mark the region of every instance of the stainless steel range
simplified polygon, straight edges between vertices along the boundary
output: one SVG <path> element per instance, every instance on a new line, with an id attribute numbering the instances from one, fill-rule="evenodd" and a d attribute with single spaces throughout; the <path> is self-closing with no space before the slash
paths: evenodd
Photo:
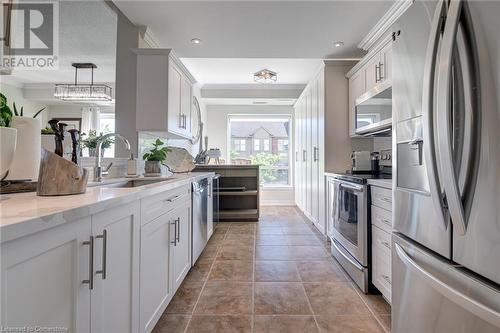
<path id="1" fill-rule="evenodd" d="M 389 179 L 393 177 L 390 173 L 391 159 L 386 156 L 391 156 L 391 151 L 389 150 L 383 153 L 384 158 L 381 163 L 384 172 L 377 174 L 332 174 L 329 183 L 330 191 L 333 195 L 330 203 L 331 206 L 329 210 L 332 216 L 329 219 L 329 237 L 331 241 L 331 250 L 333 255 L 363 292 L 368 292 L 370 267 L 370 227 L 369 204 L 370 206 L 368 179 Z"/>

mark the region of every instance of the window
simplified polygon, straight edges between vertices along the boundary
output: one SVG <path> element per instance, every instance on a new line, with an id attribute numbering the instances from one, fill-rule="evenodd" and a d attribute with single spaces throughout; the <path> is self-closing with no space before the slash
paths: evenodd
<path id="1" fill-rule="evenodd" d="M 245 152 L 246 150 L 246 140 L 244 139 L 233 139 L 233 146 L 235 151 L 240 152 Z"/>
<path id="2" fill-rule="evenodd" d="M 229 116 L 228 140 L 232 143 L 233 150 L 228 153 L 228 162 L 241 164 L 245 159 L 250 164 L 256 164 L 260 165 L 260 176 L 261 186 L 271 187 L 274 186 L 287 186 L 291 185 L 291 181 L 289 141 L 291 138 L 291 118 L 287 116 L 278 116 L 247 115 L 243 116 Z M 242 137 L 246 137 L 253 146 L 253 151 L 241 149 L 241 145 Z M 280 149 L 275 148 L 281 142 Z M 278 142 L 275 138 L 280 138 Z"/>
<path id="3" fill-rule="evenodd" d="M 258 139 L 254 139 L 254 151 L 259 151 L 260 149 L 260 140 Z"/>
<path id="4" fill-rule="evenodd" d="M 288 140 L 280 139 L 278 139 L 278 144 L 277 142 L 278 147 L 278 151 L 280 152 L 284 151 L 288 151 Z"/>
<path id="5" fill-rule="evenodd" d="M 264 139 L 263 141 L 264 151 L 266 151 L 266 152 L 270 150 L 269 147 L 270 149 L 269 143 L 269 139 Z"/>
<path id="6" fill-rule="evenodd" d="M 98 133 L 102 133 L 105 134 L 110 133 L 114 133 L 115 131 L 115 113 L 100 113 L 99 118 L 99 128 Z M 115 145 L 114 143 L 107 149 L 105 149 L 104 153 L 104 157 L 108 157 L 112 158 L 115 157 Z"/>

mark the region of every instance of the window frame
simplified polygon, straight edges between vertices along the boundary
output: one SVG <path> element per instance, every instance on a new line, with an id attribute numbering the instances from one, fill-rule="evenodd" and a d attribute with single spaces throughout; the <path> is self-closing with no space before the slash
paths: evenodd
<path id="1" fill-rule="evenodd" d="M 294 136 L 294 119 L 293 114 L 254 114 L 251 113 L 247 114 L 227 114 L 227 129 L 226 137 L 229 147 L 231 147 L 231 122 L 240 120 L 253 121 L 258 121 L 264 119 L 282 119 L 288 121 L 289 125 L 288 148 L 288 184 L 260 184 L 260 187 L 271 190 L 288 189 L 293 188 L 295 180 L 294 177 L 295 167 L 293 157 L 293 143 L 295 139 Z M 229 164 L 231 160 L 230 153 L 231 149 L 226 150 L 226 160 Z M 272 138 L 269 138 L 269 148 L 268 152 L 272 152 Z M 263 148 L 263 142 L 259 145 Z M 276 153 L 282 153 L 285 151 L 279 151 Z M 263 152 L 262 148 L 259 152 Z"/>

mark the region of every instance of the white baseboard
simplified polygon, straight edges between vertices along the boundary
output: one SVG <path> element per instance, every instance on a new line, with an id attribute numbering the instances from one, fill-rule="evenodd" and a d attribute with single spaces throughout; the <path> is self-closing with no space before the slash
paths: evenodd
<path id="1" fill-rule="evenodd" d="M 264 200 L 266 201 L 261 200 L 260 205 L 263 206 L 295 206 L 295 205 L 294 201 L 284 200 Z"/>

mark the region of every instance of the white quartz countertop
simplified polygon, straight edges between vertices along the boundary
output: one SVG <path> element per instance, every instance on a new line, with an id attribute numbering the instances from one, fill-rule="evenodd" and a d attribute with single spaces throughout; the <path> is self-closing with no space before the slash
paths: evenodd
<path id="1" fill-rule="evenodd" d="M 369 185 L 381 187 L 392 190 L 392 179 L 370 179 L 366 181 Z"/>
<path id="2" fill-rule="evenodd" d="M 94 214 L 120 204 L 124 204 L 176 188 L 207 177 L 213 175 L 213 172 L 193 172 L 185 174 L 176 174 L 170 177 L 124 178 L 107 179 L 99 186 L 93 183 L 89 183 L 86 193 L 75 195 L 40 197 L 34 192 L 27 193 L 0 195 L 0 243 L 68 222 Z M 112 187 L 112 184 L 137 179 L 164 179 L 164 181 L 131 188 Z"/>

